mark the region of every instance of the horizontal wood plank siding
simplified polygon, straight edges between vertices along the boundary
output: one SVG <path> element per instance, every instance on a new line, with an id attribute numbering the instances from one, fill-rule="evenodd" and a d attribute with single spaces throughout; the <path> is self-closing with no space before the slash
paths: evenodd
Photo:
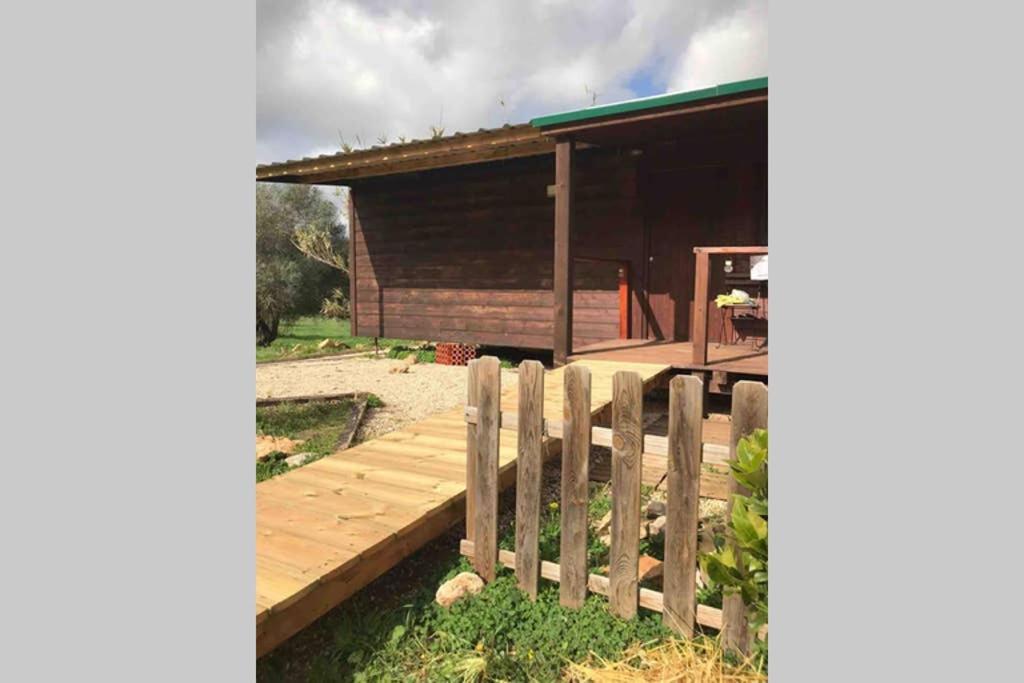
<path id="1" fill-rule="evenodd" d="M 352 195 L 358 216 L 353 238 L 355 271 L 357 334 L 543 349 L 553 348 L 553 202 L 546 194 L 554 172 L 552 157 L 539 157 L 390 178 L 363 181 L 354 185 Z M 590 237 L 576 236 L 578 255 L 592 257 L 609 254 L 628 259 L 620 253 L 623 242 L 635 241 L 635 257 L 640 258 L 639 231 L 630 238 L 617 235 L 635 214 L 633 164 L 617 156 L 597 151 L 581 155 L 579 198 L 584 202 L 578 217 Z M 574 333 L 585 344 L 619 337 L 616 268 L 607 263 L 585 265 L 573 298 L 576 309 Z"/>

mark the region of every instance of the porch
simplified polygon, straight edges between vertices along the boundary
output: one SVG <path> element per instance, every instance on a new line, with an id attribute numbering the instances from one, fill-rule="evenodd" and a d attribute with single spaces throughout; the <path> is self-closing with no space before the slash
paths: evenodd
<path id="1" fill-rule="evenodd" d="M 762 377 L 766 379 L 768 375 L 768 348 L 756 349 L 751 343 L 735 344 L 708 344 L 706 364 L 694 363 L 693 343 L 689 341 L 676 341 L 641 339 L 619 339 L 600 342 L 575 349 L 569 357 L 570 362 L 578 360 L 602 360 L 629 363 L 654 363 L 668 365 L 677 370 L 708 372 L 721 372 Z"/>

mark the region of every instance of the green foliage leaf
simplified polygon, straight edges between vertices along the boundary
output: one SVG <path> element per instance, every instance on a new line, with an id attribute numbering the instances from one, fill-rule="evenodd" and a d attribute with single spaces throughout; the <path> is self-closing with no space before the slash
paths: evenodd
<path id="1" fill-rule="evenodd" d="M 701 555 L 700 564 L 713 584 L 729 592 L 739 592 L 747 607 L 751 624 L 767 623 L 768 554 L 768 502 L 767 497 L 768 475 L 768 436 L 766 430 L 758 429 L 738 442 L 736 460 L 730 463 L 733 479 L 750 491 L 750 496 L 734 495 L 728 529 L 728 543 L 716 538 L 716 552 Z"/>

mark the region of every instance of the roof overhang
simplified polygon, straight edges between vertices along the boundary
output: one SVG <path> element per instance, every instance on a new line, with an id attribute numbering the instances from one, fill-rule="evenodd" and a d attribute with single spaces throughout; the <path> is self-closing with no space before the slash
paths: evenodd
<path id="1" fill-rule="evenodd" d="M 309 184 L 341 184 L 363 178 L 413 172 L 506 159 L 554 153 L 554 141 L 529 123 L 469 133 L 459 133 L 434 139 L 416 141 L 293 161 L 257 166 L 256 181 Z"/>
<path id="2" fill-rule="evenodd" d="M 590 145 L 627 145 L 652 140 L 704 135 L 715 128 L 764 127 L 767 120 L 768 78 L 757 78 L 686 92 L 669 94 L 586 108 L 535 118 L 529 123 L 429 139 L 258 166 L 256 170 L 256 181 L 309 184 L 347 184 L 361 179 L 554 153 L 555 139 L 571 137 L 582 147 Z"/>
<path id="3" fill-rule="evenodd" d="M 624 121 L 645 120 L 733 106 L 751 101 L 767 101 L 768 78 L 760 78 L 734 82 L 697 90 L 635 99 L 611 104 L 596 106 L 534 118 L 530 124 L 550 134 L 590 128 Z"/>

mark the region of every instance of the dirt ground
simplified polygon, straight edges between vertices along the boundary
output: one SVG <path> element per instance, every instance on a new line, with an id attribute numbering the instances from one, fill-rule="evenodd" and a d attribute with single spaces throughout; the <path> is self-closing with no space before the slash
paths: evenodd
<path id="1" fill-rule="evenodd" d="M 299 361 L 256 365 L 257 398 L 262 398 L 356 391 L 373 393 L 385 403 L 382 407 L 369 409 L 355 438 L 356 442 L 367 440 L 433 414 L 465 403 L 467 367 L 461 366 L 446 366 L 434 364 L 415 364 L 405 373 L 391 373 L 391 368 L 403 365 L 401 361 L 383 358 L 363 357 L 330 357 Z M 512 370 L 502 370 L 502 389 L 517 385 L 517 374 Z"/>

